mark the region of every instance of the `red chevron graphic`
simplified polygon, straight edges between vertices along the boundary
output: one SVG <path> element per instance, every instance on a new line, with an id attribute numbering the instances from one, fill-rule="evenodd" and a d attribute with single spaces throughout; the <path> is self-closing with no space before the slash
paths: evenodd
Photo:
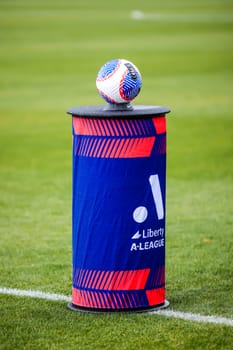
<path id="1" fill-rule="evenodd" d="M 150 273 L 150 269 L 148 268 L 146 269 L 133 270 L 119 271 L 109 271 L 89 270 L 77 269 L 74 273 L 73 281 L 76 286 L 81 288 L 85 288 L 99 290 L 113 290 L 117 291 L 132 290 L 139 290 L 144 289 Z"/>
<path id="2" fill-rule="evenodd" d="M 73 126 L 75 135 L 98 136 L 117 136 L 126 137 L 145 136 L 149 136 L 154 134 L 154 127 L 152 119 L 114 119 L 108 118 L 104 119 L 96 118 L 81 118 L 73 117 Z M 158 117 L 154 119 L 159 119 Z"/>
<path id="3" fill-rule="evenodd" d="M 155 141 L 155 137 L 135 138 L 110 138 L 88 137 L 84 137 L 82 138 L 77 138 L 76 142 L 75 151 L 76 155 L 89 157 L 104 158 L 135 158 L 150 157 Z"/>

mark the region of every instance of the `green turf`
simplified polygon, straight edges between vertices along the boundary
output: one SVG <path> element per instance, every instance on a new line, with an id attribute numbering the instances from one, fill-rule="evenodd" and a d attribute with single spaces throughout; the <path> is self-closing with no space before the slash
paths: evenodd
<path id="1" fill-rule="evenodd" d="M 116 315 L 95 315 L 74 313 L 64 310 L 63 303 L 40 301 L 35 302 L 30 299 L 18 299 L 12 300 L 10 296 L 2 298 L 7 305 L 1 313 L 1 317 L 0 324 L 3 328 L 4 335 L 3 338 L 6 343 L 10 344 L 9 349 L 26 349 L 30 350 L 39 349 L 75 349 L 132 350 L 136 348 L 145 350 L 160 349 L 168 350 L 179 349 L 217 349 L 232 350 L 232 328 L 195 323 L 190 325 L 190 321 L 184 321 L 149 315 L 136 314 L 124 315 L 120 314 Z M 14 315 L 14 318 L 10 319 L 9 314 Z"/>
<path id="2" fill-rule="evenodd" d="M 233 97 L 233 6 L 232 1 L 208 0 L 118 1 L 114 3 L 102 0 L 64 1 L 20 1 L 0 0 L 0 238 L 0 287 L 32 289 L 69 295 L 71 291 L 71 123 L 66 111 L 69 107 L 92 104 L 103 104 L 95 89 L 95 77 L 99 68 L 109 59 L 121 57 L 131 60 L 139 67 L 143 77 L 143 88 L 135 103 L 170 106 L 172 112 L 168 117 L 168 140 L 166 278 L 167 296 L 174 310 L 229 317 L 233 317 L 232 299 L 233 291 L 232 215 L 233 209 Z M 1 318 L 0 349 L 139 349 L 231 349 L 233 340 L 231 327 L 203 324 L 148 315 L 82 315 L 68 311 L 65 303 L 1 295 Z M 142 21 L 130 19 L 131 10 L 142 10 L 149 17 Z"/>

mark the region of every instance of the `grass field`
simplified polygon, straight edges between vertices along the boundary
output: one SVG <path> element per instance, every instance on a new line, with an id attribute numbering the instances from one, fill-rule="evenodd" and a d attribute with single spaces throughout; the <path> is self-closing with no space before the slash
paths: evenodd
<path id="1" fill-rule="evenodd" d="M 95 87 L 95 79 L 98 69 L 109 59 L 121 57 L 131 60 L 139 67 L 143 78 L 143 88 L 135 103 L 169 106 L 173 112 L 167 118 L 168 132 L 166 278 L 167 297 L 173 310 L 233 318 L 233 214 L 233 47 L 233 4 L 231 0 L 169 0 L 119 1 L 113 3 L 102 0 L 73 0 L 47 1 L 0 0 L 0 240 L 0 287 L 37 290 L 67 295 L 71 295 L 71 122 L 65 111 L 72 106 L 102 104 Z M 99 315 L 74 313 L 66 309 L 66 303 L 0 294 L 0 349 L 69 349 L 92 350 L 213 349 L 232 350 L 233 338 L 232 327 L 187 321 L 158 315 L 142 314 L 129 314 Z M 141 19 L 131 18 L 134 10 L 141 11 Z"/>

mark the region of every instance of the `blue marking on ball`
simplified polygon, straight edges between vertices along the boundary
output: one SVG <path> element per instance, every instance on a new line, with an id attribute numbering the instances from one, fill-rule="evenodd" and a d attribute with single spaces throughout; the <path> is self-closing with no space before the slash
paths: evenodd
<path id="1" fill-rule="evenodd" d="M 122 81 L 122 84 L 120 88 L 120 93 L 122 97 L 123 98 L 129 101 L 133 99 L 139 94 L 142 84 L 142 80 L 139 74 L 135 71 L 133 74 L 135 75 L 132 78 L 132 73 L 130 72 L 127 73 Z"/>
<path id="2" fill-rule="evenodd" d="M 115 59 L 106 63 L 100 70 L 97 76 L 97 79 L 101 80 L 107 78 L 112 75 L 117 68 L 118 64 L 119 66 L 120 61 L 119 59 Z"/>

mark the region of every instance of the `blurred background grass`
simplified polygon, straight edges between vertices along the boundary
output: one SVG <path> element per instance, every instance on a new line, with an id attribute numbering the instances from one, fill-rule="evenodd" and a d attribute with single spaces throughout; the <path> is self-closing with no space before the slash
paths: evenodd
<path id="1" fill-rule="evenodd" d="M 232 184 L 233 118 L 233 70 L 233 4 L 231 0 L 207 0 L 119 1 L 114 3 L 102 0 L 68 1 L 46 1 L 0 0 L 0 222 L 1 286 L 41 290 L 69 294 L 71 289 L 71 120 L 66 114 L 67 109 L 73 106 L 103 104 L 95 89 L 95 77 L 100 67 L 108 60 L 119 57 L 129 59 L 139 67 L 143 78 L 143 88 L 135 103 L 169 106 L 173 112 L 168 116 L 167 223 L 167 293 L 173 309 L 210 314 L 232 316 L 232 267 L 232 230 L 233 188 Z M 133 18 L 133 11 L 138 11 L 139 18 Z"/>

